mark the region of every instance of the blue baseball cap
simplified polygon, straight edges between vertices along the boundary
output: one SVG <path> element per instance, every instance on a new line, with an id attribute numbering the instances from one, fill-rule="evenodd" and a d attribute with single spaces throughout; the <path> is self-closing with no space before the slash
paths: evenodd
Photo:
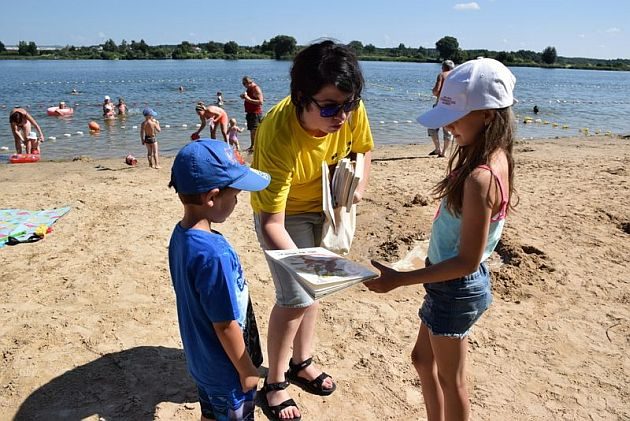
<path id="1" fill-rule="evenodd" d="M 223 189 L 227 187 L 248 191 L 259 191 L 264 189 L 269 185 L 271 177 L 266 173 L 253 169 L 240 163 L 236 157 L 232 148 L 225 142 L 212 139 L 200 139 L 200 140 L 189 143 L 180 150 L 174 160 L 171 172 L 171 183 L 177 192 L 183 194 L 191 194 L 204 193 L 216 188 Z"/>
<path id="2" fill-rule="evenodd" d="M 143 110 L 143 115 L 146 116 L 150 116 L 157 117 L 158 113 L 156 112 L 151 108 L 148 107 Z"/>

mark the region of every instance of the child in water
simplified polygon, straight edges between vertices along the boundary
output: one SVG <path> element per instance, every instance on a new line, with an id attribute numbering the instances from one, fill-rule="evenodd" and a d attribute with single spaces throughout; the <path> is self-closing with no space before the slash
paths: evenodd
<path id="1" fill-rule="evenodd" d="M 218 91 L 216 95 L 217 98 L 216 99 L 215 105 L 220 106 L 218 107 L 223 107 L 224 103 L 224 99 L 221 91 Z"/>
<path id="2" fill-rule="evenodd" d="M 237 126 L 237 119 L 233 118 L 229 120 L 228 133 L 228 142 L 230 145 L 235 147 L 237 151 L 240 151 L 240 146 L 238 138 L 238 133 L 242 132 L 244 129 Z"/>
<path id="3" fill-rule="evenodd" d="M 143 113 L 145 119 L 140 128 L 140 135 L 142 144 L 146 146 L 147 150 L 147 157 L 150 167 L 157 169 L 161 168 L 159 165 L 159 157 L 158 150 L 157 135 L 161 130 L 159 121 L 155 118 L 159 114 L 150 108 L 144 108 Z"/>
<path id="4" fill-rule="evenodd" d="M 423 284 L 426 293 L 419 314 L 421 321 L 417 339 L 411 355 L 412 363 L 420 378 L 428 420 L 468 420 L 470 413 L 465 371 L 468 348 L 467 336 L 475 323 L 488 308 L 492 301 L 489 269 L 485 262 L 500 240 L 506 217 L 513 202 L 514 161 L 512 153 L 515 135 L 515 119 L 512 111 L 515 77 L 504 65 L 493 59 L 482 58 L 466 62 L 453 70 L 446 79 L 436 107 L 419 117 L 418 121 L 429 128 L 443 127 L 453 134 L 457 147 L 450 159 L 447 174 L 434 188 L 434 192 L 441 202 L 433 222 L 425 268 L 401 273 L 373 260 L 372 264 L 381 272 L 380 278 L 364 283 L 371 290 L 382 294 L 402 286 Z"/>
<path id="5" fill-rule="evenodd" d="M 127 113 L 127 107 L 125 102 L 123 98 L 119 96 L 118 100 L 118 104 L 116 106 L 118 116 L 119 115 L 126 115 Z"/>

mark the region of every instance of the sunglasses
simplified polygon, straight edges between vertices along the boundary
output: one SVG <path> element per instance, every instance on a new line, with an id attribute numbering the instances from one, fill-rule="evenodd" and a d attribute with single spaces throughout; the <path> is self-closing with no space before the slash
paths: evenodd
<path id="1" fill-rule="evenodd" d="M 319 108 L 320 112 L 320 116 L 324 118 L 328 118 L 335 117 L 343 109 L 344 113 L 348 113 L 357 109 L 361 101 L 361 97 L 356 98 L 348 101 L 341 104 L 320 105 L 315 99 L 311 97 L 312 102 Z"/>

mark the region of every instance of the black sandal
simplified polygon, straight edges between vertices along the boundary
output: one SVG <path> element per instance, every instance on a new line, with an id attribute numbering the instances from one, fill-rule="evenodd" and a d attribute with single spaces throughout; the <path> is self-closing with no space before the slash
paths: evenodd
<path id="1" fill-rule="evenodd" d="M 312 364 L 312 357 L 298 364 L 293 363 L 291 358 L 289 362 L 289 369 L 285 374 L 287 380 L 293 384 L 312 394 L 320 396 L 327 396 L 332 394 L 336 389 L 336 385 L 333 381 L 333 386 L 330 388 L 323 387 L 323 383 L 326 378 L 332 378 L 328 373 L 323 372 L 316 378 L 312 380 L 308 380 L 304 377 L 298 376 L 298 372 Z"/>
<path id="2" fill-rule="evenodd" d="M 256 394 L 258 406 L 260 407 L 266 417 L 273 421 L 283 421 L 288 420 L 297 421 L 301 421 L 301 416 L 294 418 L 280 418 L 279 416 L 281 411 L 286 408 L 293 406 L 300 410 L 293 399 L 289 399 L 277 405 L 271 406 L 268 401 L 267 397 L 267 393 L 271 391 L 277 391 L 286 389 L 289 385 L 287 381 L 276 383 L 267 383 L 267 378 L 265 378 L 263 386 Z"/>

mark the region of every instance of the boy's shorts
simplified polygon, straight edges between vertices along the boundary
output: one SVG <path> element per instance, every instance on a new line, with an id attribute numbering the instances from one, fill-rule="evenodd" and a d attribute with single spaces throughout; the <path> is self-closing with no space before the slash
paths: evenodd
<path id="1" fill-rule="evenodd" d="M 276 295 L 276 305 L 288 308 L 304 308 L 312 305 L 314 301 L 291 274 L 279 264 L 270 259 L 265 254 L 274 283 Z M 285 228 L 298 248 L 316 247 L 320 245 L 321 241 L 324 219 L 323 213 L 317 212 L 312 212 L 285 216 Z M 263 249 L 268 249 L 264 241 L 260 224 L 259 215 L 254 213 L 255 228 L 259 242 Z"/>
<path id="2" fill-rule="evenodd" d="M 421 320 L 434 336 L 447 336 L 461 339 L 468 335 L 473 325 L 489 307 L 492 301 L 490 275 L 488 268 L 485 263 L 481 263 L 477 271 L 469 275 L 453 280 L 424 284 L 426 293 L 423 304 L 418 312 Z M 427 260 L 427 266 L 431 265 Z"/>
<path id="3" fill-rule="evenodd" d="M 228 395 L 210 395 L 204 390 L 202 386 L 197 385 L 202 415 L 206 418 L 221 421 L 254 421 L 254 401 L 255 391 L 254 389 L 246 393 L 239 392 L 235 393 L 233 392 Z"/>
<path id="4" fill-rule="evenodd" d="M 246 113 L 246 115 L 247 129 L 251 131 L 257 129 L 262 120 L 262 114 L 250 113 Z"/>

